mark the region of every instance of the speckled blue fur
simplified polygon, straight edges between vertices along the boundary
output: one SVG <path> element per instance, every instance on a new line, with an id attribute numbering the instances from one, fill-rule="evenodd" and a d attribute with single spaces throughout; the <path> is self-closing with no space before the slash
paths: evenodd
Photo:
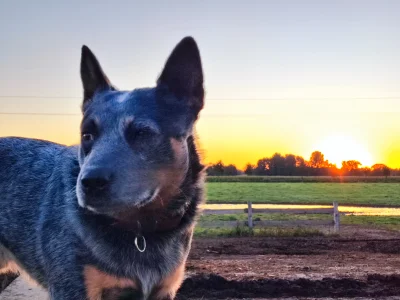
<path id="1" fill-rule="evenodd" d="M 139 293 L 133 299 L 153 299 L 160 281 L 186 259 L 190 246 L 193 226 L 203 195 L 202 166 L 197 152 L 193 135 L 193 127 L 203 104 L 203 78 L 197 47 L 193 39 L 187 37 L 177 47 L 167 62 L 156 87 L 125 92 L 116 90 L 108 81 L 94 56 L 87 47 L 83 48 L 81 70 L 84 89 L 83 116 L 82 124 L 91 118 L 97 122 L 96 140 L 89 145 L 85 144 L 69 147 L 46 141 L 14 137 L 0 138 L 0 253 L 3 247 L 12 253 L 21 267 L 37 282 L 48 289 L 52 300 L 74 299 L 79 300 L 87 299 L 83 273 L 85 266 L 90 265 L 114 276 L 133 279 L 139 282 Z M 181 214 L 182 218 L 177 226 L 171 230 L 151 233 L 146 236 L 147 250 L 141 254 L 133 243 L 137 232 L 111 226 L 113 214 L 99 213 L 109 208 L 113 213 L 122 207 L 129 207 L 138 203 L 135 195 L 144 194 L 155 186 L 155 172 L 172 166 L 176 159 L 171 139 L 179 140 L 182 150 L 180 166 L 185 174 L 179 188 L 180 192 L 170 203 L 168 209 Z M 99 205 L 99 212 L 84 206 L 89 200 L 79 184 L 85 173 L 100 166 L 112 171 L 113 182 Z M 124 125 L 132 122 L 138 132 L 140 126 L 150 126 L 156 133 L 130 134 Z M 188 81 L 179 77 L 179 72 L 188 77 Z"/>

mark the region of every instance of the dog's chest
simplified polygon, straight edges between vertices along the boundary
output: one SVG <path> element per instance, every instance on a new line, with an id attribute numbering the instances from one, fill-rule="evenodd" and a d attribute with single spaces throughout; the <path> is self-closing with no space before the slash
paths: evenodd
<path id="1" fill-rule="evenodd" d="M 101 297 L 98 299 L 105 300 L 125 300 L 142 299 L 142 297 L 141 293 L 137 290 L 133 288 L 111 288 L 107 289 L 104 289 L 101 294 Z"/>
<path id="2" fill-rule="evenodd" d="M 136 279 L 120 278 L 116 277 L 89 265 L 84 268 L 84 274 L 86 290 L 88 300 L 110 300 L 147 299 L 173 299 L 178 289 L 182 282 L 184 274 L 184 267 L 185 263 L 184 262 L 169 274 L 163 278 L 154 282 L 150 288 L 143 289 L 143 283 Z"/>

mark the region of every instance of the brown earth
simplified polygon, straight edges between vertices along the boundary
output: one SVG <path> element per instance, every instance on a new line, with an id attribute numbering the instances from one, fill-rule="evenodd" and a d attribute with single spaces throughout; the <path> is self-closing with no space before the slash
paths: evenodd
<path id="1" fill-rule="evenodd" d="M 11 274 L 0 274 L 0 292 L 8 286 L 16 277 L 15 275 Z"/>
<path id="2" fill-rule="evenodd" d="M 187 266 L 188 276 L 179 293 L 178 299 L 229 299 L 234 298 L 241 299 L 291 297 L 321 297 L 325 298 L 348 297 L 363 297 L 372 298 L 388 296 L 400 296 L 400 235 L 394 232 L 375 229 L 356 227 L 345 227 L 340 237 L 288 238 L 204 238 L 195 240 Z"/>
<path id="3" fill-rule="evenodd" d="M 361 227 L 348 226 L 342 228 L 341 236 L 296 238 L 199 238 L 194 240 L 187 267 L 187 277 L 178 295 L 178 300 L 191 299 L 273 299 L 285 297 L 290 299 L 333 298 L 373 299 L 391 297 L 390 299 L 400 299 L 400 234 L 395 232 Z M 17 299 L 16 295 L 22 293 L 21 288 L 7 289 L 6 300 Z M 25 294 L 32 300 L 32 290 Z"/>

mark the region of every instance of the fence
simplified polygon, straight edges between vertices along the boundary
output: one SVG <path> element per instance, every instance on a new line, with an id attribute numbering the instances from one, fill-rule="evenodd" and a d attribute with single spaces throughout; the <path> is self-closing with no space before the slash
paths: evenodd
<path id="1" fill-rule="evenodd" d="M 208 228 L 217 227 L 227 227 L 248 226 L 249 228 L 260 227 L 288 227 L 311 226 L 332 225 L 334 232 L 339 232 L 340 226 L 340 217 L 338 203 L 334 201 L 332 207 L 328 208 L 321 208 L 311 209 L 307 208 L 301 209 L 257 209 L 252 207 L 252 203 L 248 202 L 248 209 L 229 209 L 213 210 L 207 209 L 203 211 L 203 214 L 208 215 L 219 215 L 230 214 L 247 213 L 247 221 L 222 221 L 200 222 L 200 226 Z M 332 220 L 301 220 L 279 221 L 272 220 L 266 221 L 258 220 L 254 220 L 252 216 L 256 213 L 273 214 L 294 214 L 298 215 L 309 214 L 327 214 L 332 215 Z"/>

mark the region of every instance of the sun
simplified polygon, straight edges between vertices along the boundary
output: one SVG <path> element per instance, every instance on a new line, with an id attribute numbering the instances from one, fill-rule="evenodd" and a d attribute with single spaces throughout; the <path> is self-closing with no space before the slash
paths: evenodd
<path id="1" fill-rule="evenodd" d="M 372 155 L 371 155 L 366 147 L 364 147 L 351 137 L 342 135 L 332 135 L 334 136 L 329 136 L 324 139 L 318 144 L 316 145 L 315 149 L 322 152 L 324 155 L 325 159 L 332 163 L 336 164 L 336 166 L 340 168 L 342 164 L 342 161 L 351 160 L 356 160 L 360 162 L 363 166 L 371 166 L 373 163 Z"/>

